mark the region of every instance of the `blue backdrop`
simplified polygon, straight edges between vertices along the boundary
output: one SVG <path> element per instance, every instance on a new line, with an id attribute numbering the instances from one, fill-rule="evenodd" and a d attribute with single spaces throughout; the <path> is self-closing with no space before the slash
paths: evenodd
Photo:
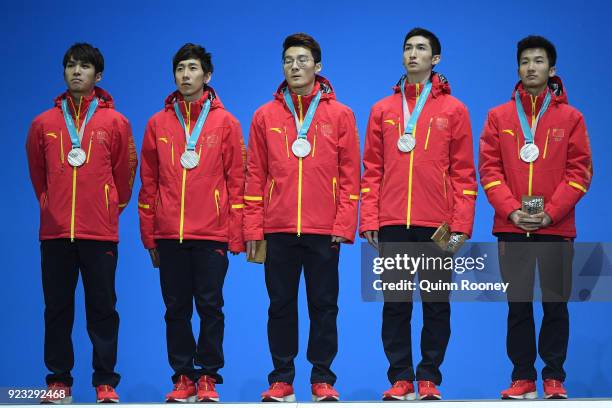
<path id="1" fill-rule="evenodd" d="M 227 107 L 240 121 L 246 136 L 254 109 L 267 101 L 282 79 L 280 58 L 282 39 L 291 32 L 304 31 L 313 35 L 323 48 L 323 74 L 333 83 L 339 99 L 354 110 L 363 142 L 368 113 L 373 103 L 391 92 L 390 88 L 402 73 L 402 43 L 405 33 L 416 24 L 438 33 L 444 49 L 438 70 L 448 77 L 454 94 L 468 106 L 472 120 L 475 152 L 488 108 L 507 101 L 517 78 L 515 54 L 516 41 L 532 32 L 549 37 L 558 46 L 558 74 L 564 79 L 570 102 L 584 113 L 591 138 L 595 175 L 591 189 L 577 207 L 578 241 L 609 241 L 611 186 L 610 91 L 609 67 L 612 57 L 607 41 L 612 35 L 609 20 L 612 3 L 602 0 L 576 6 L 576 1 L 454 2 L 316 1 L 302 2 L 181 2 L 171 6 L 169 2 L 4 2 L 0 5 L 1 73 L 2 196 L 0 202 L 3 230 L 0 240 L 2 321 L 0 386 L 39 386 L 44 384 L 43 343 L 43 311 L 38 234 L 38 207 L 29 181 L 24 148 L 26 132 L 33 117 L 51 106 L 53 98 L 64 90 L 61 61 L 66 48 L 76 41 L 89 41 L 101 49 L 107 64 L 101 86 L 113 94 L 118 109 L 130 119 L 138 149 L 147 119 L 162 107 L 165 96 L 174 90 L 171 59 L 183 42 L 199 42 L 212 52 L 215 71 L 211 82 Z M 119 266 L 117 276 L 118 308 L 121 316 L 118 371 L 124 376 L 118 390 L 124 402 L 161 401 L 171 385 L 166 355 L 164 313 L 157 270 L 153 269 L 139 239 L 136 197 L 141 183 L 135 182 L 133 199 L 121 218 Z M 243 256 L 232 257 L 226 287 L 225 384 L 219 388 L 224 401 L 255 401 L 267 386 L 266 376 L 271 367 L 266 338 L 267 299 L 262 267 L 245 263 Z M 451 340 L 443 367 L 444 379 L 441 390 L 445 398 L 496 398 L 509 383 L 511 368 L 505 353 L 505 304 L 453 304 Z M 381 304 L 360 301 L 359 245 L 342 248 L 339 329 L 339 353 L 333 367 L 339 378 L 337 386 L 344 400 L 376 400 L 387 386 L 386 365 L 380 338 Z M 608 303 L 570 304 L 571 327 L 566 384 L 572 397 L 612 397 L 612 305 Z M 86 333 L 82 289 L 79 284 L 74 339 L 76 356 L 74 396 L 77 401 L 91 402 L 91 345 Z M 309 400 L 309 366 L 305 357 L 308 328 L 304 286 L 300 294 L 300 348 L 295 385 L 298 399 Z M 473 240 L 491 241 L 492 211 L 480 189 Z M 414 312 L 414 344 L 418 344 L 421 319 L 419 305 Z M 536 322 L 541 317 L 541 307 L 536 307 Z"/>

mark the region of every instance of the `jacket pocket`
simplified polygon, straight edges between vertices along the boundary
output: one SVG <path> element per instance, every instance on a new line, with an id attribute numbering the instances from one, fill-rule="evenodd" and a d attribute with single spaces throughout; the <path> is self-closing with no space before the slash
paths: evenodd
<path id="1" fill-rule="evenodd" d="M 337 201 L 336 199 L 337 183 L 337 179 L 338 178 L 334 177 L 332 179 L 332 192 L 334 204 L 335 206 Z"/>
<path id="2" fill-rule="evenodd" d="M 272 197 L 273 191 L 275 185 L 275 181 L 273 178 L 270 184 L 268 196 L 268 205 L 270 205 Z"/>
<path id="3" fill-rule="evenodd" d="M 105 201 L 105 207 L 107 212 L 108 220 L 109 224 L 112 224 L 111 214 L 110 207 L 110 186 L 107 184 L 104 185 Z"/>
<path id="4" fill-rule="evenodd" d="M 215 189 L 214 192 L 214 198 L 217 216 L 217 220 L 221 219 L 220 218 L 220 193 L 218 189 Z"/>

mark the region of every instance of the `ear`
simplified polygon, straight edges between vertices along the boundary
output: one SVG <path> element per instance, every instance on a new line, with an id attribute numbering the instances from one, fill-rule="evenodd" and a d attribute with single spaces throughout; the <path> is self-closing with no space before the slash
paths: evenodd
<path id="1" fill-rule="evenodd" d="M 322 69 L 322 63 L 320 62 L 315 64 L 315 73 L 318 74 Z"/>
<path id="2" fill-rule="evenodd" d="M 440 62 L 441 58 L 441 55 L 434 55 L 432 58 L 432 65 L 436 65 Z"/>
<path id="3" fill-rule="evenodd" d="M 102 77 L 102 72 L 97 72 L 95 76 L 95 82 L 96 84 L 101 81 Z"/>
<path id="4" fill-rule="evenodd" d="M 209 72 L 205 74 L 204 79 L 204 83 L 207 84 L 208 84 L 211 79 L 212 75 L 212 74 L 213 73 Z"/>
<path id="5" fill-rule="evenodd" d="M 556 67 L 554 66 L 549 68 L 549 72 L 548 74 L 549 78 L 551 78 L 555 76 L 556 74 Z"/>

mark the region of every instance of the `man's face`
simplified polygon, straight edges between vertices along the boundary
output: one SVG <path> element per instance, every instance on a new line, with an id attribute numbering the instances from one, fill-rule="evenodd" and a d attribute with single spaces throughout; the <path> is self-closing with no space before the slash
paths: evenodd
<path id="1" fill-rule="evenodd" d="M 184 97 L 193 95 L 201 91 L 206 83 L 208 83 L 211 77 L 211 73 L 204 72 L 200 61 L 196 59 L 190 59 L 188 60 L 180 61 L 176 67 L 175 73 L 175 82 L 179 91 Z"/>
<path id="2" fill-rule="evenodd" d="M 68 88 L 71 93 L 86 94 L 90 93 L 94 88 L 96 83 L 100 81 L 102 77 L 102 73 L 96 73 L 94 65 L 88 62 L 79 61 L 75 60 L 71 57 L 69 61 L 68 61 L 64 70 L 64 79 Z"/>
<path id="3" fill-rule="evenodd" d="M 547 83 L 549 77 L 553 77 L 556 71 L 554 67 L 550 67 L 550 65 L 546 51 L 542 48 L 531 48 L 523 51 L 520 55 L 518 72 L 521 81 L 524 87 L 529 88 L 537 88 L 544 87 Z"/>
<path id="4" fill-rule="evenodd" d="M 307 48 L 296 46 L 287 49 L 284 54 L 283 65 L 284 76 L 288 84 L 291 89 L 304 87 L 314 82 L 315 76 L 321 69 L 321 63 L 315 63 L 314 59 L 310 50 Z"/>
<path id="5" fill-rule="evenodd" d="M 403 64 L 408 74 L 419 74 L 431 71 L 434 65 L 440 61 L 440 55 L 433 55 L 431 46 L 429 40 L 422 36 L 413 36 L 408 39 L 404 45 L 403 60 Z"/>

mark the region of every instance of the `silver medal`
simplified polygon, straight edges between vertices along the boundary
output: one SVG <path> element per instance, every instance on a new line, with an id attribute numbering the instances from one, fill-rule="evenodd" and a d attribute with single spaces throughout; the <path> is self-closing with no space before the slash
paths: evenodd
<path id="1" fill-rule="evenodd" d="M 533 143 L 526 143 L 520 150 L 520 157 L 523 161 L 527 163 L 531 163 L 533 162 L 538 158 L 539 154 L 539 148 Z"/>
<path id="2" fill-rule="evenodd" d="M 79 167 L 83 165 L 86 161 L 87 156 L 84 150 L 78 147 L 76 148 L 72 148 L 68 154 L 67 157 L 68 162 L 71 166 L 75 167 Z"/>
<path id="3" fill-rule="evenodd" d="M 200 158 L 198 154 L 193 150 L 186 150 L 181 156 L 180 161 L 183 168 L 188 169 L 192 169 L 198 166 Z"/>
<path id="4" fill-rule="evenodd" d="M 306 139 L 299 138 L 293 142 L 292 147 L 292 151 L 295 156 L 299 158 L 303 158 L 307 156 L 310 152 L 311 150 L 311 146 L 308 140 Z"/>
<path id="5" fill-rule="evenodd" d="M 413 135 L 409 134 L 410 133 L 406 133 L 400 137 L 397 142 L 397 146 L 400 151 L 406 153 L 411 152 L 414 148 L 416 144 L 416 140 Z"/>

